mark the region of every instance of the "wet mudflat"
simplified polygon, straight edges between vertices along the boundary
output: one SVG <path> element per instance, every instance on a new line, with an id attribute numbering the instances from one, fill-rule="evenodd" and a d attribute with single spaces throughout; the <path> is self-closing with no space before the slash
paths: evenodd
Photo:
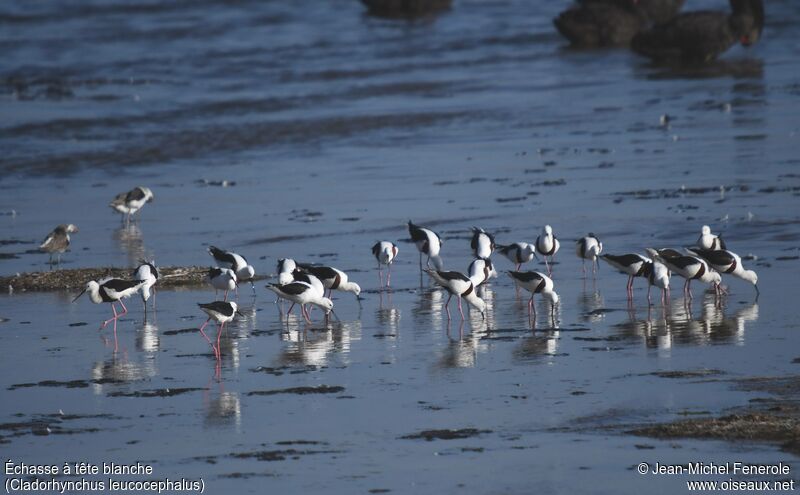
<path id="1" fill-rule="evenodd" d="M 674 493 L 685 488 L 685 478 L 638 475 L 639 462 L 794 462 L 796 450 L 777 439 L 739 435 L 631 434 L 683 420 L 709 433 L 708 423 L 722 417 L 791 416 L 796 392 L 785 384 L 798 374 L 798 311 L 786 295 L 795 290 L 800 236 L 798 159 L 796 5 L 770 2 L 764 42 L 749 51 L 736 50 L 703 71 L 656 68 L 622 51 L 566 51 L 548 23 L 558 4 L 530 13 L 528 2 L 458 2 L 454 10 L 431 21 L 411 24 L 364 17 L 357 2 L 336 2 L 307 14 L 282 4 L 205 5 L 204 37 L 181 35 L 181 6 L 140 9 L 123 2 L 75 14 L 67 24 L 59 61 L 28 64 L 50 40 L 50 28 L 62 11 L 5 12 L 12 67 L 3 72 L 4 156 L 0 158 L 0 275 L 46 270 L 47 256 L 33 251 L 56 224 L 70 221 L 80 227 L 62 264 L 65 269 L 129 268 L 145 257 L 165 266 L 208 266 L 208 244 L 242 252 L 261 275 L 270 275 L 278 258 L 287 257 L 339 266 L 364 288 L 361 308 L 350 294 L 335 296 L 338 321 L 305 325 L 299 315 L 284 316 L 260 282 L 255 298 L 245 285 L 237 297 L 244 315 L 223 334 L 221 364 L 196 329 L 206 320 L 195 304 L 213 300 L 213 289 L 194 286 L 158 291 L 156 312 L 145 315 L 134 298 L 117 326 L 117 353 L 111 327 L 97 331 L 112 310 L 84 299 L 71 303 L 78 290 L 21 292 L 0 296 L 0 441 L 7 456 L 26 463 L 92 462 L 151 463 L 158 477 L 204 479 L 211 493 L 275 490 L 316 493 L 530 493 L 531 489 L 577 493 Z M 551 224 L 562 243 L 553 277 L 562 300 L 552 320 L 546 303 L 539 302 L 535 333 L 528 325 L 526 293 L 518 294 L 505 274 L 480 291 L 489 305 L 486 321 L 473 311 L 466 322 L 445 320 L 445 295 L 419 273 L 417 255 L 404 227 L 408 218 L 436 229 L 445 240 L 442 255 L 447 269 L 467 270 L 471 225 L 497 233 L 499 242 L 533 241 L 544 223 Z M 636 280 L 633 306 L 626 302 L 623 277 L 603 264 L 596 279 L 583 276 L 572 242 L 592 230 L 612 254 L 691 244 L 707 223 L 759 274 L 760 299 L 743 280 L 725 280 L 730 293 L 718 301 L 697 284 L 693 303 L 684 300 L 676 277 L 670 307 L 648 306 L 642 279 Z M 125 227 L 106 205 L 116 193 L 142 183 L 157 195 L 137 223 Z M 379 239 L 401 242 L 390 291 L 380 291 L 370 246 Z M 87 32 L 84 24 L 114 20 L 115 32 Z M 170 50 L 154 49 L 156 39 L 171 40 Z M 669 129 L 658 124 L 663 113 L 673 116 Z M 757 379 L 775 386 L 747 386 Z"/>

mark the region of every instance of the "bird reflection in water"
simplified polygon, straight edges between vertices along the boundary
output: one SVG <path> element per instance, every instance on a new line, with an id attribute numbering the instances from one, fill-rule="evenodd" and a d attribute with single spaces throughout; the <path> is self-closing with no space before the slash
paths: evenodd
<path id="1" fill-rule="evenodd" d="M 399 323 L 401 316 L 401 311 L 393 305 L 392 298 L 392 292 L 388 290 L 385 294 L 384 291 L 379 291 L 379 306 L 376 312 L 376 319 L 384 330 L 384 333 L 388 333 L 396 335 L 399 329 Z"/>
<path id="2" fill-rule="evenodd" d="M 110 359 L 96 362 L 92 367 L 91 376 L 92 374 L 93 392 L 97 395 L 102 395 L 105 391 L 105 387 L 116 387 L 123 384 L 151 379 L 158 374 L 154 355 L 148 355 L 140 362 L 130 362 L 125 351 L 119 354 L 115 353 Z"/>
<path id="3" fill-rule="evenodd" d="M 204 425 L 208 427 L 235 426 L 236 430 L 240 430 L 242 421 L 240 396 L 238 392 L 224 390 L 224 382 L 218 380 L 215 387 L 210 381 L 203 395 L 203 403 L 205 412 Z"/>
<path id="4" fill-rule="evenodd" d="M 291 316 L 287 319 L 285 329 L 281 334 L 281 340 L 287 343 L 278 356 L 279 366 L 300 367 L 316 367 L 327 366 L 332 355 L 339 356 L 341 364 L 349 364 L 349 358 L 352 342 L 361 340 L 361 320 L 328 322 L 327 326 L 309 329 L 303 322 L 301 318 Z"/>
<path id="5" fill-rule="evenodd" d="M 648 348 L 669 349 L 674 345 L 705 345 L 721 343 L 732 343 L 743 346 L 745 339 L 746 323 L 756 321 L 758 317 L 758 304 L 754 302 L 732 312 L 712 293 L 706 293 L 697 315 L 693 317 L 693 308 L 691 304 L 674 301 L 672 305 L 665 308 L 655 310 L 650 306 L 642 319 L 637 318 L 636 309 L 629 311 L 629 320 L 614 326 L 618 336 L 624 340 L 643 340 Z"/>
<path id="6" fill-rule="evenodd" d="M 558 346 L 560 338 L 560 332 L 554 329 L 553 331 L 539 332 L 533 335 L 527 335 L 521 339 L 519 343 L 512 352 L 514 359 L 522 361 L 540 361 L 545 358 L 550 363 L 558 354 Z"/>
<path id="7" fill-rule="evenodd" d="M 461 321 L 458 325 L 458 334 L 461 338 L 449 338 L 447 346 L 442 350 L 440 358 L 437 360 L 436 367 L 440 369 L 461 368 L 469 368 L 476 366 L 478 354 L 487 352 L 489 348 L 487 341 L 481 339 L 484 332 L 473 330 L 464 337 L 464 328 L 465 322 Z"/>
<path id="8" fill-rule="evenodd" d="M 153 353 L 158 352 L 160 345 L 160 338 L 158 326 L 154 317 L 148 318 L 146 317 L 142 325 L 142 328 L 138 330 L 136 334 L 135 345 L 138 351 Z"/>
<path id="9" fill-rule="evenodd" d="M 577 303 L 577 307 L 580 308 L 579 317 L 579 321 L 586 323 L 595 323 L 604 319 L 605 315 L 605 301 L 600 291 L 596 287 L 594 283 L 591 291 L 586 291 L 586 282 L 584 279 L 584 291 L 578 296 Z"/>
<path id="10" fill-rule="evenodd" d="M 443 324 L 443 290 L 427 288 L 421 290 L 414 307 L 412 310 L 412 315 L 415 324 L 413 328 L 420 332 L 427 332 L 429 328 L 434 330 L 441 331 Z"/>
<path id="11" fill-rule="evenodd" d="M 136 224 L 132 223 L 120 227 L 114 230 L 113 234 L 113 238 L 116 242 L 121 250 L 126 255 L 129 266 L 138 266 L 140 260 L 149 259 L 146 255 L 141 228 Z"/>

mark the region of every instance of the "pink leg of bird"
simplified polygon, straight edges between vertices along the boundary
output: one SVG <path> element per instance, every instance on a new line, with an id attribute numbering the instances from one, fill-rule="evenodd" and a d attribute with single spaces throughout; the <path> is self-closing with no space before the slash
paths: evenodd
<path id="1" fill-rule="evenodd" d="M 452 295 L 451 293 L 445 305 L 446 312 L 447 314 L 448 320 L 451 320 L 451 316 L 449 310 L 449 303 L 452 297 Z"/>
<path id="2" fill-rule="evenodd" d="M 458 306 L 462 321 L 465 319 L 462 307 L 462 299 L 460 296 L 458 299 Z"/>
<path id="3" fill-rule="evenodd" d="M 291 312 L 295 305 L 294 301 L 289 308 L 286 314 L 287 314 L 287 316 L 291 314 Z"/>
<path id="4" fill-rule="evenodd" d="M 305 307 L 305 305 L 301 305 L 301 311 L 307 323 L 312 323 L 312 322 L 308 313 L 308 311 Z"/>
<path id="5" fill-rule="evenodd" d="M 205 339 L 211 346 L 214 351 L 216 357 L 216 349 L 213 343 L 209 337 L 205 334 L 204 329 L 211 320 L 211 318 L 208 318 L 205 323 L 201 326 L 199 330 L 201 334 Z"/>
<path id="6" fill-rule="evenodd" d="M 117 320 L 114 320 L 113 328 L 114 336 L 114 341 L 115 343 L 114 350 L 115 354 L 118 350 L 117 328 Z"/>
<path id="7" fill-rule="evenodd" d="M 113 301 L 111 304 L 113 314 L 113 318 L 107 320 L 101 325 L 101 329 L 105 328 L 109 322 L 113 321 L 116 322 L 118 315 L 115 308 L 114 303 Z"/>
<path id="8" fill-rule="evenodd" d="M 224 296 L 223 301 L 227 301 L 228 293 L 230 291 L 226 290 L 224 292 Z M 216 295 L 215 296 L 216 298 Z"/>
<path id="9" fill-rule="evenodd" d="M 126 314 L 127 314 L 128 311 L 121 298 L 118 302 L 119 302 L 123 309 L 123 312 L 119 314 L 120 317 Z"/>
<path id="10" fill-rule="evenodd" d="M 217 343 L 215 351 L 215 353 L 217 360 L 221 360 L 221 345 L 220 347 L 221 335 L 224 327 L 224 323 L 221 323 L 218 328 L 217 337 Z"/>
<path id="11" fill-rule="evenodd" d="M 651 296 L 651 286 L 652 285 L 648 284 L 648 289 L 647 296 L 648 302 L 651 306 L 652 305 Z"/>
<path id="12" fill-rule="evenodd" d="M 383 282 L 382 271 L 380 263 L 378 263 L 379 282 L 379 288 L 383 288 Z"/>
<path id="13" fill-rule="evenodd" d="M 388 266 L 387 284 L 386 285 L 387 288 L 390 287 L 391 279 L 391 262 Z"/>
<path id="14" fill-rule="evenodd" d="M 549 265 L 547 260 L 547 256 L 543 256 L 544 261 L 546 266 L 546 268 L 548 271 L 549 276 L 551 276 L 552 275 L 550 265 Z"/>

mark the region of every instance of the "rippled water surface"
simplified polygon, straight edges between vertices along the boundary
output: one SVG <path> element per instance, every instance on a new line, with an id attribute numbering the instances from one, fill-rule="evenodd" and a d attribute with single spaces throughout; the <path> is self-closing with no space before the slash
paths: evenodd
<path id="1" fill-rule="evenodd" d="M 639 462 L 794 462 L 794 457 L 768 445 L 688 440 L 661 441 L 631 436 L 603 427 L 723 413 L 765 394 L 738 390 L 730 381 L 742 377 L 796 375 L 799 340 L 795 297 L 800 229 L 798 150 L 800 6 L 790 0 L 769 0 L 764 41 L 748 50 L 738 47 L 705 68 L 659 68 L 623 50 L 576 51 L 566 48 L 549 21 L 566 2 L 456 1 L 452 10 L 434 18 L 411 22 L 370 18 L 357 0 L 324 2 L 11 2 L 0 5 L 0 254 L 0 275 L 47 269 L 45 255 L 34 252 L 40 240 L 59 222 L 79 225 L 63 267 L 132 266 L 144 256 L 162 265 L 209 265 L 208 243 L 242 252 L 262 275 L 272 275 L 277 258 L 288 257 L 340 267 L 363 287 L 361 308 L 350 294 L 336 295 L 337 323 L 304 325 L 298 316 L 283 317 L 262 284 L 239 291 L 243 314 L 223 335 L 221 367 L 196 329 L 205 319 L 194 303 L 213 300 L 211 290 L 158 291 L 156 314 L 144 319 L 140 300 L 129 300 L 130 313 L 119 322 L 117 353 L 111 330 L 96 331 L 111 310 L 69 293 L 18 293 L 0 296 L 0 389 L 0 442 L 7 458 L 32 463 L 94 462 L 151 463 L 158 478 L 203 478 L 210 493 L 284 491 L 318 493 L 529 493 L 533 491 L 583 493 L 674 493 L 685 489 L 684 478 L 641 476 L 634 469 Z M 518 293 L 503 273 L 480 291 L 490 305 L 485 321 L 475 312 L 448 323 L 442 307 L 448 296 L 419 274 L 418 257 L 405 229 L 407 219 L 435 228 L 445 240 L 442 254 L 447 269 L 465 270 L 470 261 L 469 228 L 475 224 L 497 233 L 498 242 L 533 241 L 544 224 L 551 224 L 562 242 L 553 277 L 562 300 L 551 320 L 546 303 L 537 302 L 536 333 L 529 330 L 525 293 Z M 684 300 L 676 277 L 670 307 L 648 306 L 643 280 L 637 279 L 633 306 L 626 303 L 625 278 L 603 264 L 596 280 L 584 277 L 572 243 L 590 230 L 600 236 L 609 254 L 692 244 L 707 223 L 759 274 L 760 298 L 743 280 L 726 280 L 730 294 L 718 301 L 695 285 L 692 305 Z M 156 193 L 139 222 L 126 227 L 106 205 L 116 194 L 141 183 Z M 391 292 L 380 292 L 370 246 L 379 239 L 399 242 Z M 430 440 L 404 437 L 435 429 L 475 429 L 468 438 Z M 690 370 L 710 373 L 700 378 L 670 379 L 651 372 Z M 725 2 L 689 2 L 688 8 L 725 7 Z M 670 127 L 658 125 L 661 114 L 671 115 Z M 497 256 L 498 269 L 512 267 Z"/>

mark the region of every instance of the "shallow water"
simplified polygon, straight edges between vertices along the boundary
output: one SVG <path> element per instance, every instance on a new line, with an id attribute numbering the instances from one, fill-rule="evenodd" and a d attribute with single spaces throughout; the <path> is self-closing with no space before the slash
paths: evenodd
<path id="1" fill-rule="evenodd" d="M 156 316 L 144 321 L 139 300 L 119 323 L 117 353 L 112 332 L 95 330 L 110 310 L 64 293 L 0 296 L 1 389 L 0 432 L 6 457 L 30 463 L 96 462 L 152 462 L 157 477 L 203 479 L 211 493 L 277 490 L 348 493 L 387 489 L 396 492 L 529 493 L 532 489 L 592 493 L 684 490 L 686 478 L 637 475 L 638 462 L 739 461 L 769 463 L 794 460 L 774 447 L 737 442 L 659 441 L 622 435 L 602 425 L 638 424 L 702 413 L 718 414 L 764 394 L 736 390 L 727 379 L 796 374 L 798 314 L 787 298 L 798 272 L 798 146 L 797 6 L 789 0 L 770 2 L 764 41 L 748 50 L 735 48 L 709 69 L 658 69 L 624 51 L 577 52 L 564 48 L 549 22 L 562 5 L 522 2 L 457 2 L 453 10 L 433 20 L 411 23 L 368 18 L 358 2 L 333 1 L 310 10 L 279 2 L 199 3 L 11 4 L 0 8 L 3 51 L 0 138 L 0 229 L 2 274 L 45 269 L 46 256 L 30 252 L 57 223 L 71 222 L 80 226 L 63 266 L 131 266 L 144 256 L 164 265 L 208 264 L 207 243 L 237 250 L 265 275 L 285 256 L 344 268 L 364 288 L 362 308 L 349 293 L 335 298 L 339 323 L 307 327 L 296 317 L 282 318 L 261 283 L 254 299 L 244 286 L 239 297 L 246 315 L 223 336 L 221 368 L 195 329 L 204 321 L 194 303 L 213 300 L 211 291 L 159 291 Z M 487 288 L 488 317 L 447 323 L 442 307 L 447 297 L 419 275 L 414 245 L 401 241 L 390 293 L 380 293 L 370 246 L 378 239 L 405 241 L 407 219 L 435 228 L 445 239 L 443 255 L 447 268 L 465 270 L 469 262 L 469 226 L 478 225 L 498 233 L 498 242 L 532 241 L 547 222 L 563 242 L 553 273 L 562 301 L 552 322 L 545 303 L 538 303 L 537 333 L 529 331 L 525 302 L 504 274 Z M 572 241 L 591 230 L 600 236 L 609 254 L 693 243 L 702 224 L 711 224 L 759 275 L 760 299 L 746 283 L 735 279 L 719 305 L 697 285 L 691 309 L 683 302 L 677 278 L 670 308 L 648 307 L 642 281 L 637 279 L 634 308 L 625 303 L 624 278 L 603 264 L 596 281 L 583 278 Z M 148 184 L 157 196 L 136 225 L 125 228 L 105 204 L 119 191 Z M 403 439 L 426 429 L 485 429 L 470 438 L 449 440 Z M 648 374 L 660 371 L 717 370 L 702 378 L 671 379 Z M 670 129 L 657 125 L 664 112 L 673 117 Z M 234 180 L 226 189 L 202 181 Z"/>

